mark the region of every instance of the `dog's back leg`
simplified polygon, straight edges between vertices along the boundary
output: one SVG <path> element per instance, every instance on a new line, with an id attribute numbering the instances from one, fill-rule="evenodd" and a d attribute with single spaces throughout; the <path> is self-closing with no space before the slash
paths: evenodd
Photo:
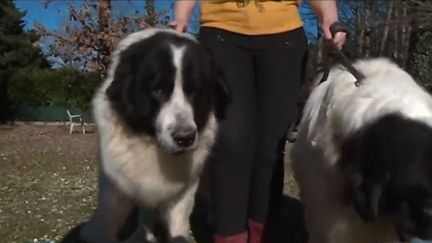
<path id="1" fill-rule="evenodd" d="M 98 208 L 90 221 L 83 226 L 80 233 L 80 237 L 87 242 L 98 243 L 102 242 L 107 243 L 118 241 L 118 234 L 128 217 L 135 204 L 132 200 L 122 193 L 116 187 L 105 174 L 102 170 L 99 175 Z"/>

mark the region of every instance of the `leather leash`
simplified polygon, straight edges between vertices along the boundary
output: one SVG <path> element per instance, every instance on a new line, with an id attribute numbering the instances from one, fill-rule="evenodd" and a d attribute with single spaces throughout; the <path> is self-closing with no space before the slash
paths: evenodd
<path id="1" fill-rule="evenodd" d="M 327 80 L 328 78 L 332 63 L 331 59 L 337 59 L 356 79 L 355 86 L 358 87 L 362 85 L 365 78 L 364 74 L 363 74 L 354 67 L 342 50 L 341 50 L 334 44 L 332 40 L 326 40 L 324 49 L 323 58 L 323 76 L 319 83 L 321 83 Z M 338 32 L 344 32 L 349 36 L 349 28 L 340 22 L 336 22 L 330 26 L 330 30 L 333 36 Z"/>

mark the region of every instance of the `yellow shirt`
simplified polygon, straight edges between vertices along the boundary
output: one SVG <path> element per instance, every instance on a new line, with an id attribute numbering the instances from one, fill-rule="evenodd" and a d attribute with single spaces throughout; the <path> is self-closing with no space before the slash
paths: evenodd
<path id="1" fill-rule="evenodd" d="M 229 1 L 217 0 L 201 0 L 201 26 L 208 27 L 215 27 L 242 34 L 251 35 L 258 35 L 279 33 L 288 31 L 299 28 L 303 25 L 298 9 L 298 1 L 294 0 L 291 1 L 287 0 L 272 1 L 254 0 L 245 1 L 241 0 L 233 0 Z"/>

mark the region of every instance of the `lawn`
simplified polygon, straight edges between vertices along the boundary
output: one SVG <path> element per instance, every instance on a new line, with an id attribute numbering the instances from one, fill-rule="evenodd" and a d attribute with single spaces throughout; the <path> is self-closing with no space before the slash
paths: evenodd
<path id="1" fill-rule="evenodd" d="M 95 205 L 96 179 L 97 164 L 96 157 L 96 134 L 77 134 L 69 135 L 65 126 L 33 126 L 24 125 L 10 127 L 0 126 L 0 226 L 0 242 L 23 242 L 27 240 L 60 239 L 69 228 L 88 218 Z"/>
<path id="2" fill-rule="evenodd" d="M 70 135 L 66 126 L 43 126 L 18 125 L 14 126 L 0 126 L 0 242 L 12 243 L 33 242 L 52 240 L 51 242 L 61 239 L 72 227 L 88 219 L 96 205 L 95 201 L 97 188 L 97 133 L 93 132 L 85 135 L 77 133 Z M 290 198 L 285 198 L 285 208 L 280 215 L 287 215 L 275 228 L 282 237 L 281 242 L 304 243 L 304 234 L 302 227 L 302 209 L 297 200 Z M 285 192 L 290 195 L 297 195 L 297 189 L 291 174 L 287 172 Z M 198 223 L 198 227 L 193 227 L 197 233 L 203 225 Z M 199 242 L 207 243 L 207 239 Z"/>

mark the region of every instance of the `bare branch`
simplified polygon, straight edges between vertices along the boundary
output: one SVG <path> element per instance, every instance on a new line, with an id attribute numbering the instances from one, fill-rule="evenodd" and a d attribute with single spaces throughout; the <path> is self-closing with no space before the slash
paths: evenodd
<path id="1" fill-rule="evenodd" d="M 153 1 L 147 0 L 147 8 L 144 14 L 139 14 L 139 10 L 127 16 L 113 16 L 111 0 L 83 0 L 81 5 L 77 6 L 70 2 L 68 4 L 68 15 L 64 26 L 61 30 L 55 31 L 51 31 L 39 24 L 35 25 L 36 32 L 42 37 L 41 41 L 50 42 L 49 47 L 49 51 L 51 55 L 60 59 L 62 65 L 74 66 L 78 66 L 86 70 L 97 71 L 104 75 L 108 67 L 111 53 L 117 42 L 127 34 L 157 24 L 162 15 L 166 12 L 158 11 L 154 8 Z M 46 0 L 44 4 L 47 5 L 56 0 Z"/>

